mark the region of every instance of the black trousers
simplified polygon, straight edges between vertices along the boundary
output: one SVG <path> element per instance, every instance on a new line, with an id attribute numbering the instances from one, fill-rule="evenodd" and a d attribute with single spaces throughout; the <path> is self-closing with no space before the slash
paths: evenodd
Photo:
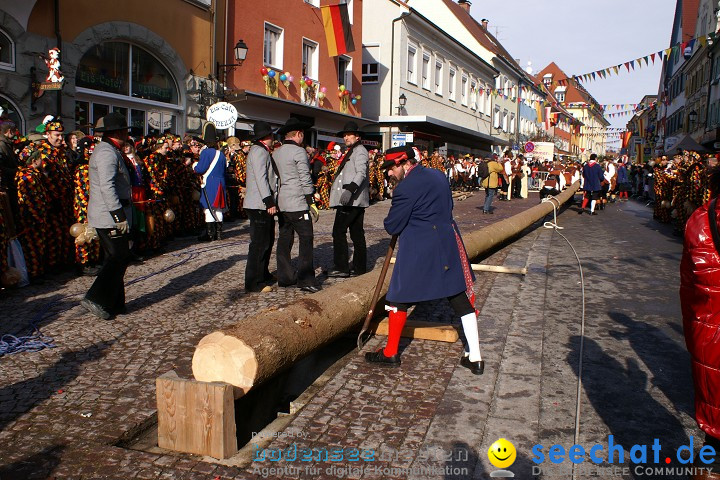
<path id="1" fill-rule="evenodd" d="M 475 312 L 475 309 L 470 302 L 465 291 L 459 293 L 448 297 L 447 298 L 456 315 L 459 317 Z M 407 312 L 411 304 L 396 302 L 386 302 L 388 306 L 393 307 L 402 312 Z"/>
<path id="2" fill-rule="evenodd" d="M 348 273 L 350 269 L 349 264 L 349 257 L 347 235 L 348 229 L 353 245 L 353 269 L 356 274 L 364 274 L 367 270 L 367 251 L 364 228 L 363 228 L 365 208 L 359 207 L 337 207 L 336 214 L 332 233 L 333 241 L 334 263 L 335 269 L 342 272 Z"/>
<path id="3" fill-rule="evenodd" d="M 274 217 L 268 214 L 266 210 L 246 209 L 245 211 L 250 221 L 250 242 L 245 273 L 245 288 L 248 290 L 257 290 L 265 287 L 265 282 L 271 280 L 272 277 L 269 271 L 269 265 L 271 253 L 275 238 L 275 221 Z"/>
<path id="4" fill-rule="evenodd" d="M 277 273 L 279 286 L 288 286 L 296 284 L 300 287 L 315 285 L 315 279 L 313 261 L 313 224 L 308 211 L 298 212 L 281 212 L 279 218 L 279 233 L 277 247 Z M 291 263 L 291 254 L 295 233 L 299 236 L 299 248 L 298 269 L 296 273 Z"/>
<path id="5" fill-rule="evenodd" d="M 130 260 L 129 249 L 130 234 L 119 235 L 116 229 L 102 229 L 98 228 L 97 233 L 104 252 L 105 260 L 98 275 L 86 295 L 87 299 L 99 305 L 109 313 L 114 314 L 121 310 L 125 305 L 124 275 Z"/>

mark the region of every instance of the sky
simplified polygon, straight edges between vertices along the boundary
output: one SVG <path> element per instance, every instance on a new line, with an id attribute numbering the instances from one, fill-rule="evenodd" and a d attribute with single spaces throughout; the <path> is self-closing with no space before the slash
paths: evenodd
<path id="1" fill-rule="evenodd" d="M 473 0 L 471 13 L 478 21 L 486 17 L 489 21 L 489 31 L 496 36 L 513 57 L 520 60 L 520 64 L 524 69 L 531 62 L 534 74 L 553 61 L 569 76 L 588 73 L 627 62 L 669 48 L 676 0 L 504 0 L 500 2 L 488 0 Z M 628 72 L 623 68 L 620 74 L 582 84 L 600 104 L 639 103 L 644 95 L 657 95 L 662 63 L 656 60 L 655 64 Z M 625 127 L 631 116 L 608 118 L 612 127 Z"/>

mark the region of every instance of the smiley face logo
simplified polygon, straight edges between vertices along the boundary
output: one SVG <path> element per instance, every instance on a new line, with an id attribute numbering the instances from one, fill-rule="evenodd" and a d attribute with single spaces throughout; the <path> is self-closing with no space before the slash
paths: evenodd
<path id="1" fill-rule="evenodd" d="M 493 466 L 503 469 L 512 465 L 516 458 L 516 450 L 513 444 L 509 441 L 503 438 L 500 438 L 489 447 L 488 454 L 488 459 Z"/>

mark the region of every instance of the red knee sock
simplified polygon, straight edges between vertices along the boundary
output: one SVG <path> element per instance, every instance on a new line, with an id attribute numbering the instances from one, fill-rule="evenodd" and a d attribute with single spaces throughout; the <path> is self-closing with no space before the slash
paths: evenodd
<path id="1" fill-rule="evenodd" d="M 580 208 L 584 209 L 586 208 L 589 200 L 587 197 L 584 197 L 582 203 L 582 207 Z"/>
<path id="2" fill-rule="evenodd" d="M 403 311 L 396 311 L 398 312 L 389 311 L 389 330 L 387 343 L 384 349 L 384 354 L 387 358 L 397 354 L 402 330 L 403 330 L 407 317 L 407 312 Z"/>

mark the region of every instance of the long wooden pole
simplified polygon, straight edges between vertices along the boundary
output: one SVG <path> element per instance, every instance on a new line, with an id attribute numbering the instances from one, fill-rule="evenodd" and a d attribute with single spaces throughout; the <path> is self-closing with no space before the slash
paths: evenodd
<path id="1" fill-rule="evenodd" d="M 375 310 L 385 278 L 391 262 L 394 263 L 394 259 L 392 256 L 397 240 L 398 235 L 392 235 L 384 263 L 382 267 L 371 303 L 363 325 L 357 339 L 357 344 L 359 351 L 363 346 L 366 343 L 367 339 L 363 339 L 363 336 L 367 331 Z"/>

